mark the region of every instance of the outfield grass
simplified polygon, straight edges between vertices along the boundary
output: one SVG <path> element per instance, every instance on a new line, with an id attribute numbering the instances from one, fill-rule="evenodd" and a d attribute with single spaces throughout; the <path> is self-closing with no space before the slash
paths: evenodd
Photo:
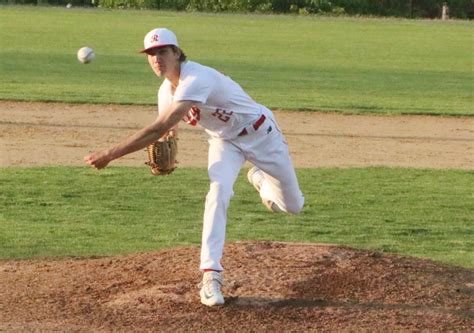
<path id="1" fill-rule="evenodd" d="M 200 243 L 203 208 L 208 182 L 205 169 L 179 168 L 174 175 L 167 177 L 152 177 L 147 168 L 112 167 L 99 172 L 83 167 L 45 168 L 0 168 L 0 181 L 2 188 L 0 195 L 0 258 L 25 258 L 59 256 L 113 255 L 147 251 L 168 247 Z M 229 209 L 228 240 L 266 240 L 333 243 L 374 250 L 399 253 L 429 258 L 447 263 L 474 268 L 473 240 L 474 192 L 474 174 L 469 171 L 452 171 L 379 168 L 357 169 L 299 169 L 298 173 L 307 204 L 302 214 L 298 216 L 271 214 L 260 204 L 257 192 L 245 181 L 244 169 L 234 188 L 236 194 Z"/>
<path id="2" fill-rule="evenodd" d="M 197 13 L 175 13 L 171 12 L 19 7 L 0 7 L 0 99 L 7 99 L 98 103 L 123 103 L 156 104 L 156 88 L 160 82 L 149 69 L 144 56 L 136 53 L 141 48 L 144 34 L 154 27 L 165 26 L 174 30 L 189 58 L 215 67 L 236 79 L 258 101 L 272 108 L 291 109 L 330 110 L 365 113 L 474 115 L 473 98 L 472 44 L 473 24 L 467 21 L 454 21 L 450 22 L 418 20 L 333 18 L 247 15 L 216 15 Z M 95 48 L 98 57 L 92 64 L 82 65 L 76 60 L 75 52 L 84 45 Z"/>

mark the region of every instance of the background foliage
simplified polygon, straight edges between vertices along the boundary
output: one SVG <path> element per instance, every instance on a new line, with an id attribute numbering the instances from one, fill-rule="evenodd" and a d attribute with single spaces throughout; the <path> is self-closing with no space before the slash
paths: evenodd
<path id="1" fill-rule="evenodd" d="M 64 5 L 68 3 L 83 6 L 100 6 L 104 8 L 120 8 L 153 9 L 185 11 L 228 12 L 288 13 L 306 15 L 310 14 L 353 15 L 364 15 L 410 17 L 426 17 L 431 18 L 440 17 L 443 3 L 448 3 L 451 17 L 472 19 L 474 15 L 474 5 L 472 0 L 344 0 L 0 0 L 1 3 Z"/>

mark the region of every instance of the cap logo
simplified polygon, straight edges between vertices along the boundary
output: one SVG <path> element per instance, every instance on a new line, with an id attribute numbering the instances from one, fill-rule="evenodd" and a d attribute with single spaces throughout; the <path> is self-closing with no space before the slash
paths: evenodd
<path id="1" fill-rule="evenodd" d="M 157 42 L 159 39 L 159 35 L 155 34 L 156 35 L 153 35 L 150 42 L 153 43 L 153 42 Z"/>

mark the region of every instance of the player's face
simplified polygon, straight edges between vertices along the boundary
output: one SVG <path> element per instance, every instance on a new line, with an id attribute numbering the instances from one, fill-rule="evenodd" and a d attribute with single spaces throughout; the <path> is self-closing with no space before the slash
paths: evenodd
<path id="1" fill-rule="evenodd" d="M 147 51 L 147 56 L 149 64 L 152 69 L 157 76 L 168 76 L 173 74 L 179 67 L 179 52 L 175 52 L 171 47 L 165 46 L 166 47 L 155 48 Z"/>

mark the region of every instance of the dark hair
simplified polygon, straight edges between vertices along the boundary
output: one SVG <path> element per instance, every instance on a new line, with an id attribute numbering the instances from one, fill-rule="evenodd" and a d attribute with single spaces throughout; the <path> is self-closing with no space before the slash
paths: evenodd
<path id="1" fill-rule="evenodd" d="M 173 52 L 180 52 L 180 54 L 179 61 L 182 62 L 186 61 L 187 58 L 183 50 L 178 47 L 174 45 L 169 46 L 172 48 Z"/>

